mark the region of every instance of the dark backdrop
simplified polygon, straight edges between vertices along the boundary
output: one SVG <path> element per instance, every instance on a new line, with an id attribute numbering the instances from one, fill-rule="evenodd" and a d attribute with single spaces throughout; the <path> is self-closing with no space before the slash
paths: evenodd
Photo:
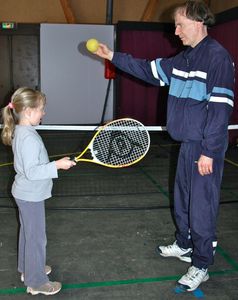
<path id="1" fill-rule="evenodd" d="M 116 85 L 116 117 L 131 117 L 139 120 L 146 125 L 157 125 L 164 126 L 166 123 L 166 112 L 168 88 L 162 87 L 156 87 L 148 84 L 129 75 L 117 70 Z M 182 50 L 182 46 L 179 40 L 174 34 L 175 29 L 174 24 L 133 22 L 119 22 L 117 26 L 117 32 L 116 47 L 117 51 L 125 52 L 129 53 L 138 58 L 146 58 L 150 60 L 160 57 L 167 57 L 172 56 Z M 216 16 L 216 25 L 209 30 L 209 34 L 216 39 L 229 51 L 233 58 L 236 66 L 238 65 L 238 41 L 237 37 L 238 27 L 238 7 L 235 7 Z M 238 72 L 236 72 L 235 97 L 235 105 L 230 124 L 238 124 Z M 238 135 L 238 130 L 230 130 L 230 143 L 236 142 Z"/>

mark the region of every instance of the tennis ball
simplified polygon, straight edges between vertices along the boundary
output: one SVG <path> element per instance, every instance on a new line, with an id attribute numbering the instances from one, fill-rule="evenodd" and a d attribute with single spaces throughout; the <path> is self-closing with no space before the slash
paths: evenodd
<path id="1" fill-rule="evenodd" d="M 99 46 L 99 44 L 97 40 L 93 38 L 91 39 L 89 39 L 86 44 L 86 48 L 91 52 L 96 52 Z"/>

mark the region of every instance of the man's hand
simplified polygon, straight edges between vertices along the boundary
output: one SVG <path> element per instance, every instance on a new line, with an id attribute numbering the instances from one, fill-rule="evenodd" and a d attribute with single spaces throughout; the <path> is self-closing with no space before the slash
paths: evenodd
<path id="1" fill-rule="evenodd" d="M 95 54 L 105 59 L 107 59 L 111 61 L 113 57 L 113 51 L 108 48 L 105 44 L 99 43 L 99 47 L 98 47 L 97 51 L 93 52 Z"/>
<path id="2" fill-rule="evenodd" d="M 202 174 L 202 176 L 211 174 L 213 171 L 213 159 L 209 157 L 202 155 L 201 155 L 197 163 L 198 165 L 198 170 L 200 174 L 201 176 Z"/>

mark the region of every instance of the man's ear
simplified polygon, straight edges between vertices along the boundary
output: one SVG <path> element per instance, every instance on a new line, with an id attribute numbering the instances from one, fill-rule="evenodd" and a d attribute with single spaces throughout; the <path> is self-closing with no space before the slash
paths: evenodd
<path id="1" fill-rule="evenodd" d="M 205 27 L 207 26 L 205 26 L 203 21 L 201 22 L 202 21 L 197 21 L 197 27 L 201 30 L 205 29 L 203 28 Z"/>

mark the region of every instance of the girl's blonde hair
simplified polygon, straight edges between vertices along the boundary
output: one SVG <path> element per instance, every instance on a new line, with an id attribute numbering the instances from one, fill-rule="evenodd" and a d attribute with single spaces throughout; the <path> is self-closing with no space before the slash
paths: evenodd
<path id="1" fill-rule="evenodd" d="M 12 96 L 9 104 L 2 109 L 3 128 L 1 135 L 2 140 L 5 145 L 12 145 L 12 140 L 14 133 L 15 125 L 18 124 L 22 113 L 26 108 L 37 108 L 41 104 L 45 105 L 46 101 L 46 98 L 44 94 L 40 92 L 27 87 L 21 87 L 16 90 Z"/>

